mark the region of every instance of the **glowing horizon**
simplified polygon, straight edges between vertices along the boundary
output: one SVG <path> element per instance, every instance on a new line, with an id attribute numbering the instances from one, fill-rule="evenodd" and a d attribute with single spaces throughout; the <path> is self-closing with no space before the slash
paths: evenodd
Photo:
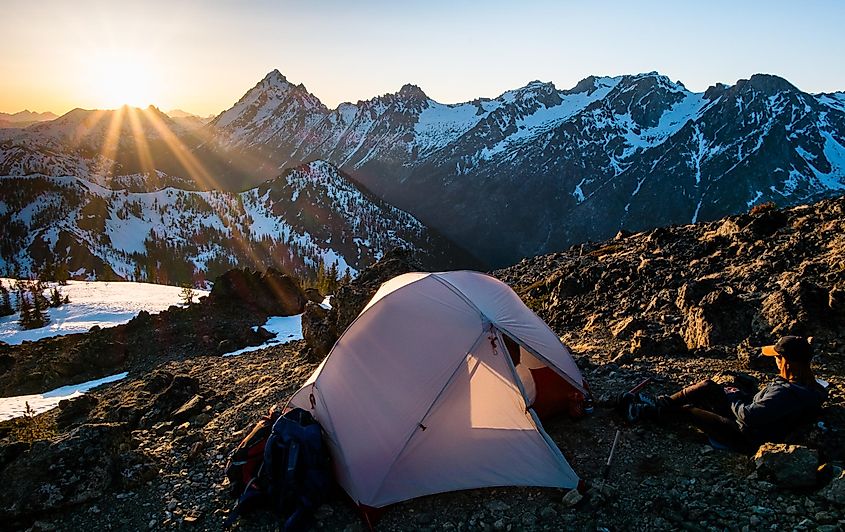
<path id="1" fill-rule="evenodd" d="M 133 3 L 85 0 L 79 2 L 6 0 L 0 8 L 0 29 L 5 37 L 0 62 L 0 111 L 12 113 L 27 109 L 61 115 L 72 109 L 117 109 L 124 104 L 144 108 L 151 104 L 164 111 L 179 109 L 202 116 L 215 115 L 232 105 L 271 70 L 278 69 L 293 83 L 302 83 L 329 107 L 397 91 L 405 83 L 415 83 L 437 102 L 453 103 L 495 96 L 535 79 L 553 82 L 560 89 L 570 88 L 586 76 L 632 74 L 655 70 L 699 93 L 716 82 L 731 83 L 759 72 L 780 75 L 804 91 L 814 93 L 845 90 L 845 62 L 830 60 L 842 54 L 838 24 L 845 16 L 845 3 L 830 1 L 790 2 L 711 2 L 707 8 L 655 0 L 634 4 L 618 1 L 598 4 L 540 1 L 513 4 L 500 1 L 457 3 L 438 0 L 401 4 L 380 0 L 367 0 L 353 5 L 333 0 L 318 3 L 260 0 L 238 3 L 219 0 L 171 2 L 161 0 Z"/>

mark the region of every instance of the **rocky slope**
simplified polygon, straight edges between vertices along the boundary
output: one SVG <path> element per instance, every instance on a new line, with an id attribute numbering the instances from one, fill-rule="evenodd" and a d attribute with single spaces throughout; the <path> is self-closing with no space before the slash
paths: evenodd
<path id="1" fill-rule="evenodd" d="M 295 85 L 273 70 L 231 108 L 214 119 L 202 152 L 227 151 L 235 158 L 264 160 L 266 171 L 318 158 L 332 162 L 388 201 L 414 214 L 491 264 L 509 264 L 524 257 L 561 249 L 575 242 L 608 238 L 621 228 L 639 230 L 666 224 L 715 219 L 766 201 L 794 204 L 845 191 L 845 96 L 841 93 L 812 95 L 801 91 L 780 77 L 758 74 L 729 86 L 718 84 L 699 94 L 656 73 L 608 77 L 588 77 L 567 91 L 538 80 L 494 98 L 449 105 L 438 103 L 410 84 L 395 93 L 328 109 L 301 84 Z M 229 174 L 225 179 L 234 184 L 245 177 Z M 259 171 L 248 178 L 261 178 Z"/>
<path id="2" fill-rule="evenodd" d="M 845 281 L 845 197 L 785 210 L 758 208 L 755 212 L 711 222 L 619 235 L 614 239 L 528 260 L 494 274 L 508 282 L 570 345 L 599 402 L 594 415 L 579 421 L 557 419 L 543 425 L 577 472 L 590 482 L 586 494 L 531 488 L 503 488 L 434 495 L 389 507 L 378 527 L 384 530 L 524 530 L 597 529 L 704 530 L 782 528 L 802 530 L 842 530 L 845 499 L 845 377 L 844 285 Z M 4 424 L 5 441 L 0 448 L 0 481 L 10 488 L 0 493 L 3 522 L 21 528 L 72 530 L 81 528 L 158 529 L 185 527 L 216 531 L 231 505 L 222 473 L 225 456 L 260 415 L 293 392 L 318 364 L 305 341 L 233 357 L 195 356 L 190 346 L 149 372 L 131 372 L 128 379 L 38 418 L 59 433 L 32 445 L 16 441 L 18 426 Z M 727 381 L 740 372 L 764 382 L 775 374 L 772 363 L 754 356 L 760 346 L 789 331 L 817 336 L 817 375 L 830 383 L 830 397 L 818 425 L 794 435 L 794 448 L 765 449 L 757 459 L 711 449 L 699 433 L 679 423 L 629 425 L 608 406 L 609 399 L 650 375 L 656 379 L 651 391 L 663 392 L 714 374 Z M 326 324 L 338 327 L 359 309 L 384 279 L 416 266 L 393 254 L 338 292 L 333 312 L 316 320 L 315 330 Z M 365 530 L 348 502 L 339 495 L 318 511 L 318 529 Z M 616 431 L 621 431 L 619 448 L 607 482 L 599 478 Z M 243 530 L 272 530 L 275 523 L 265 514 L 238 523 Z M 772 475 L 769 463 L 781 459 L 790 477 Z M 46 464 L 60 464 L 53 475 Z"/>
<path id="3" fill-rule="evenodd" d="M 73 170 L 62 176 L 34 175 L 0 177 L 0 230 L 6 235 L 0 248 L 0 270 L 22 276 L 50 270 L 60 263 L 76 278 L 142 280 L 170 284 L 190 282 L 200 284 L 234 267 L 275 268 L 311 277 L 320 264 L 335 265 L 342 276 L 348 269 L 352 275 L 394 247 L 408 247 L 432 268 L 476 265 L 477 261 L 407 213 L 388 204 L 363 189 L 329 163 L 315 161 L 290 170 L 240 194 L 221 191 L 194 191 L 170 187 L 154 192 L 134 192 L 112 189 L 74 176 Z"/>

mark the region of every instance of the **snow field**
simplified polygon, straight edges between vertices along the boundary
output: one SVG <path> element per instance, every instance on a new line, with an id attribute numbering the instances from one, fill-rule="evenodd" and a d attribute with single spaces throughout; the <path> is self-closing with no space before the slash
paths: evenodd
<path id="1" fill-rule="evenodd" d="M 22 331 L 18 325 L 19 313 L 0 318 L 0 341 L 17 346 L 24 341 L 34 341 L 47 337 L 86 332 L 93 326 L 108 327 L 126 323 L 142 311 L 153 313 L 161 312 L 171 306 L 181 304 L 180 287 L 132 282 L 111 282 L 69 281 L 67 285 L 58 287 L 61 294 L 69 297 L 71 303 L 47 310 L 51 321 L 43 328 Z M 7 289 L 16 281 L 2 277 L 0 280 Z M 208 291 L 193 289 L 197 298 L 208 294 Z M 51 288 L 57 283 L 45 283 Z M 15 295 L 12 290 L 12 299 L 14 304 Z"/>

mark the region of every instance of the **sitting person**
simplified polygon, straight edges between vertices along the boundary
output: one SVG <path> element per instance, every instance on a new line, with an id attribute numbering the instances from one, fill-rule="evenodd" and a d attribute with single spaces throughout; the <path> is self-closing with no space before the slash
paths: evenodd
<path id="1" fill-rule="evenodd" d="M 709 379 L 687 387 L 670 396 L 661 396 L 654 400 L 642 395 L 635 397 L 627 407 L 628 416 L 632 421 L 640 418 L 669 416 L 686 418 L 709 436 L 712 442 L 748 453 L 765 441 L 780 442 L 801 425 L 811 420 L 818 414 L 827 395 L 826 390 L 818 384 L 811 368 L 812 346 L 808 339 L 795 336 L 785 336 L 774 345 L 762 347 L 762 355 L 774 357 L 780 375 L 751 398 L 735 388 L 725 388 Z"/>

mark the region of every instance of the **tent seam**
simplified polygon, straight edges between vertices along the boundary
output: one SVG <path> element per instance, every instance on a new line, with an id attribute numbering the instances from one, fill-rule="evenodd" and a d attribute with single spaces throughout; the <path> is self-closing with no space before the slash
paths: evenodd
<path id="1" fill-rule="evenodd" d="M 499 330 L 504 332 L 516 342 L 538 358 L 565 380 L 574 386 L 585 395 L 589 394 L 581 383 L 577 383 L 568 375 L 563 371 L 559 371 L 556 365 L 551 363 L 549 359 L 531 347 L 495 322 L 495 327 Z M 493 321 L 474 304 L 461 290 L 445 279 L 441 278 L 437 272 L 431 275 L 456 293 L 474 308 L 475 308 L 484 319 L 493 324 Z M 543 319 L 538 320 L 545 326 L 547 330 L 557 338 L 557 334 L 547 325 Z M 501 283 L 501 281 L 490 275 L 484 274 L 485 275 Z M 532 313 L 531 309 L 527 309 Z M 567 351 L 571 355 L 567 347 Z M 584 375 L 581 375 L 582 380 Z"/>

